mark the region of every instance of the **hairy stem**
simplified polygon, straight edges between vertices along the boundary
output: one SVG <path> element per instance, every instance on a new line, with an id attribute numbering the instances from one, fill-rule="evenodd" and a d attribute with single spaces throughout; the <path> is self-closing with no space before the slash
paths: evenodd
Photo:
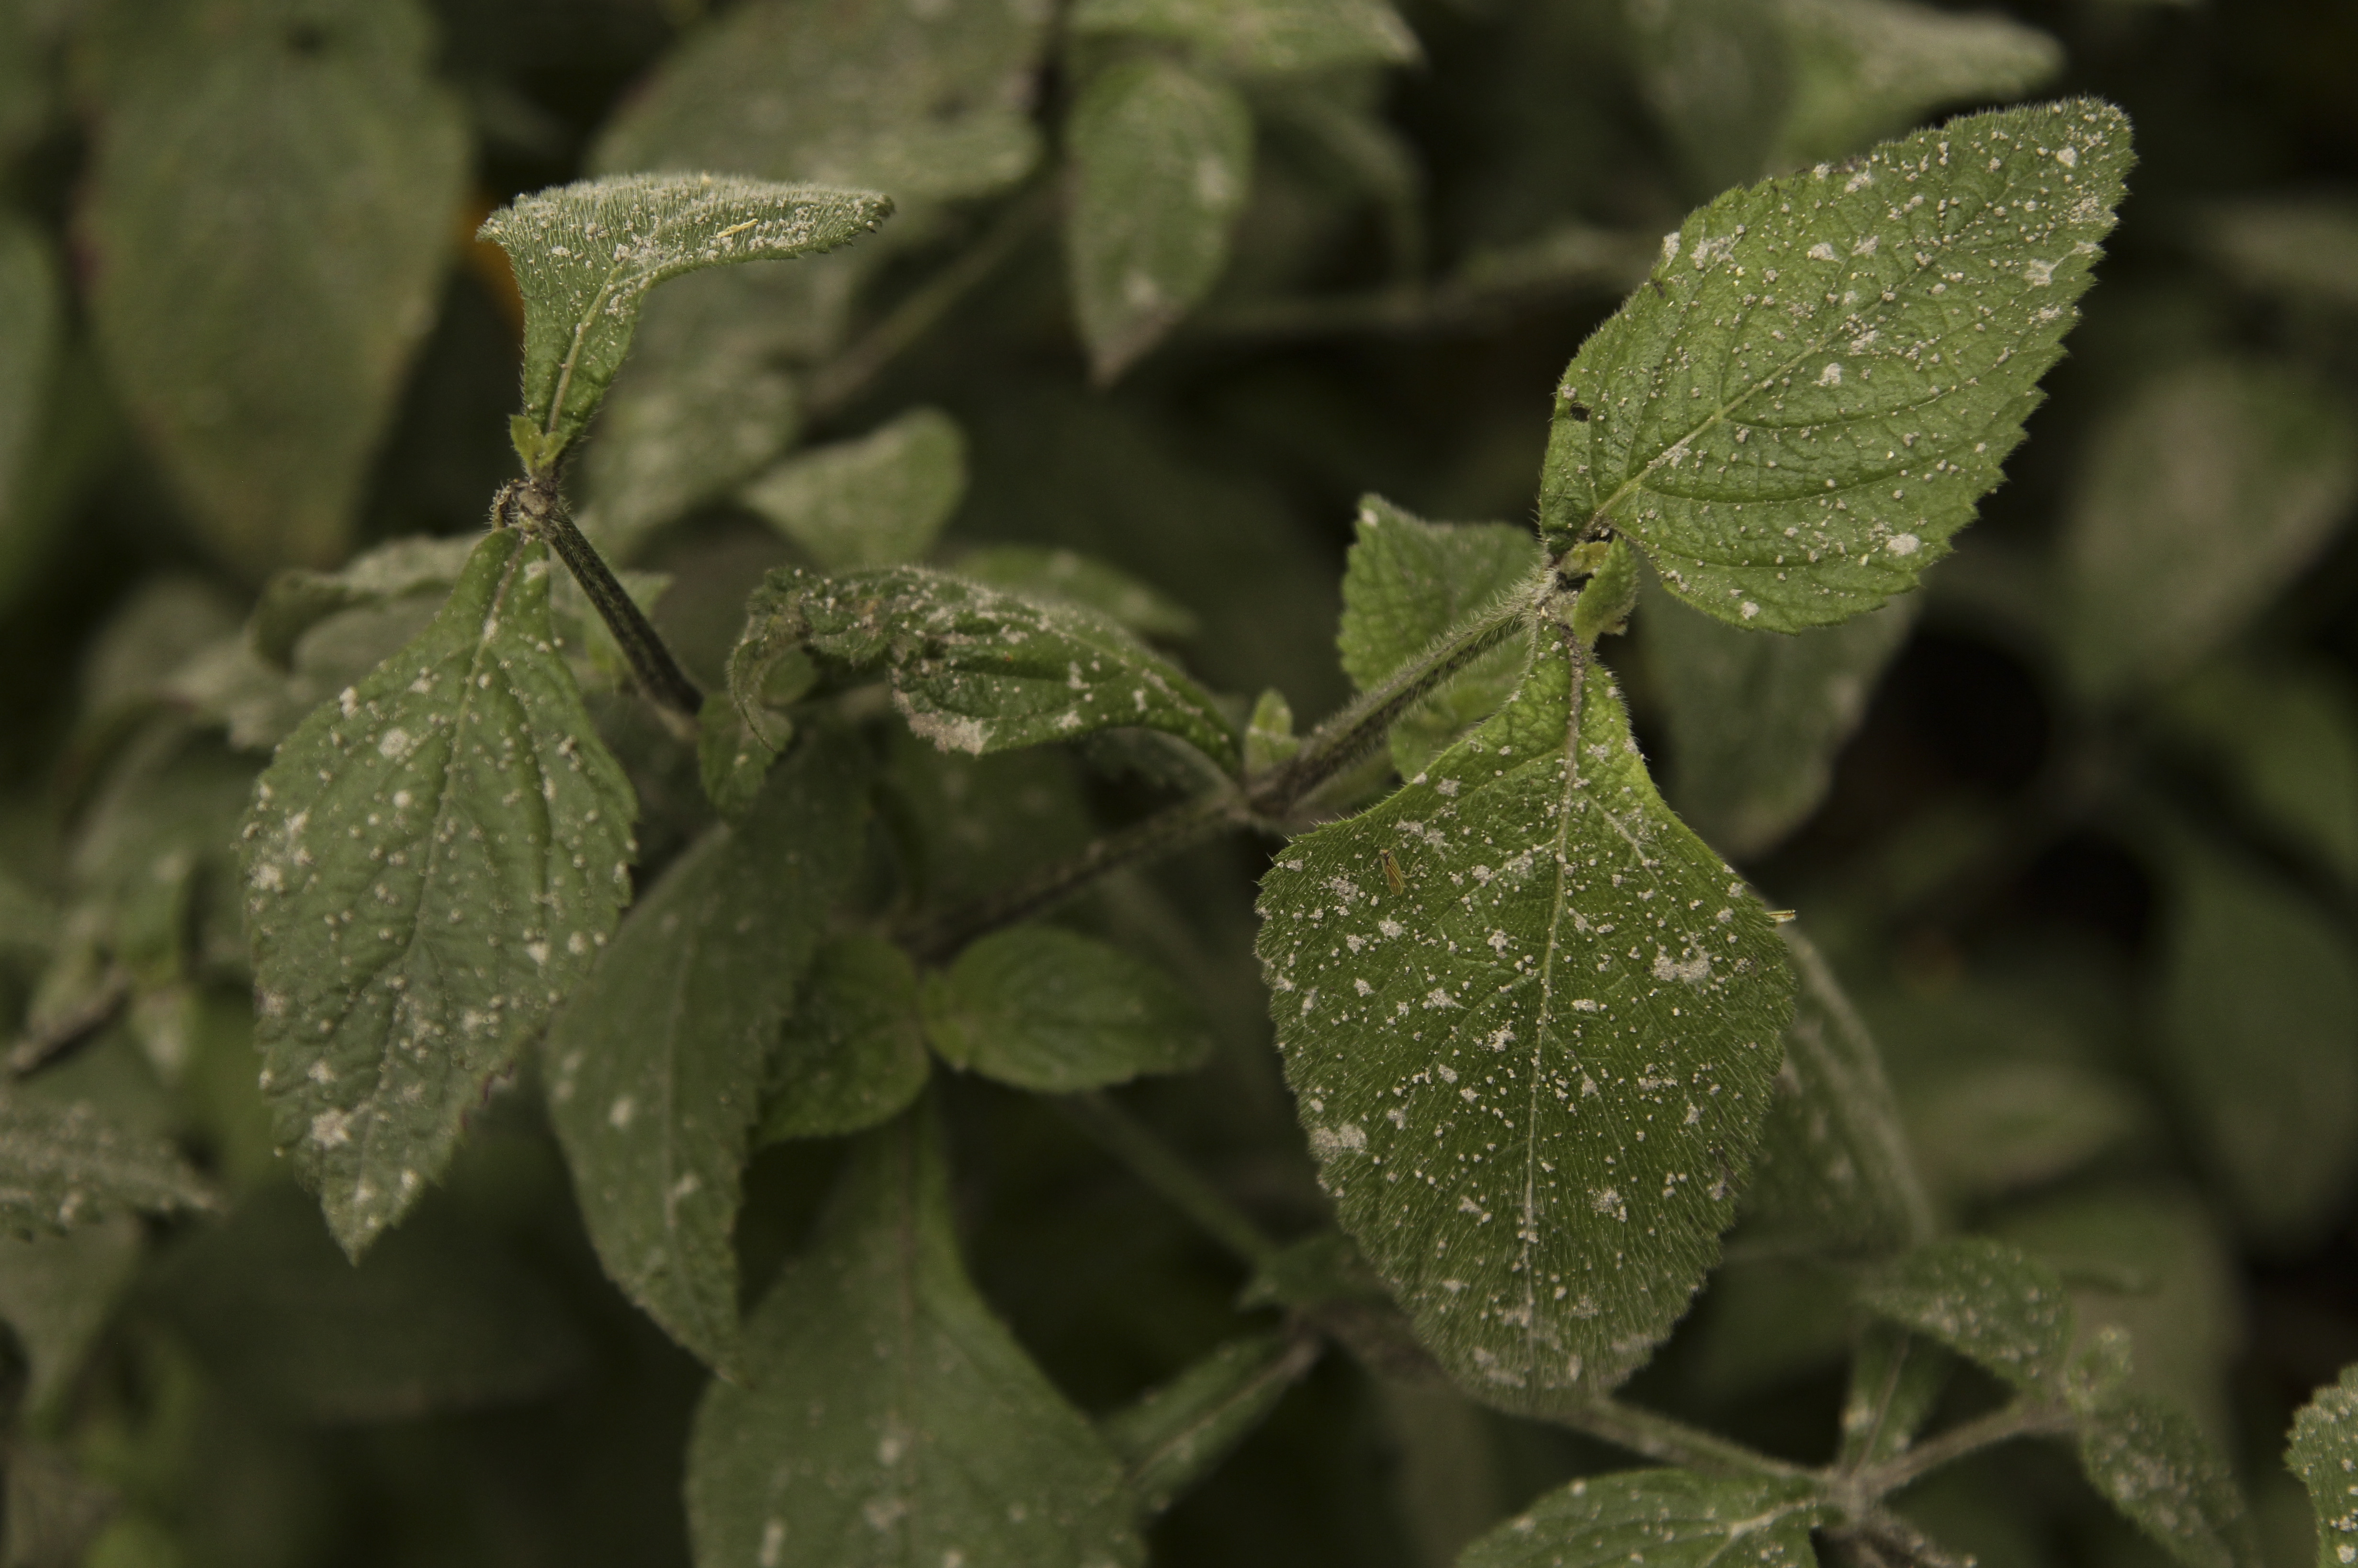
<path id="1" fill-rule="evenodd" d="M 698 714 L 704 695 L 682 669 L 660 634 L 632 599 L 595 547 L 576 527 L 550 474 L 509 483 L 494 503 L 494 515 L 503 526 L 514 526 L 552 546 L 612 633 L 644 693 L 658 705 L 692 719 Z"/>
<path id="2" fill-rule="evenodd" d="M 1259 1271 L 1274 1260 L 1282 1249 L 1252 1218 L 1228 1200 L 1154 1133 L 1100 1091 L 1058 1098 L 1054 1103 L 1106 1151 L 1148 1186 L 1249 1267 Z"/>
<path id="3" fill-rule="evenodd" d="M 1714 1474 L 1795 1477 L 1808 1475 L 1806 1470 L 1670 1417 L 1606 1397 L 1563 1396 L 1561 1400 L 1531 1412 L 1541 1419 L 1571 1428 L 1658 1462 Z"/>
<path id="4" fill-rule="evenodd" d="M 1883 1463 L 1861 1468 L 1841 1482 L 1841 1489 L 1864 1506 L 1908 1486 L 1936 1470 L 1980 1450 L 2019 1437 L 2059 1434 L 2071 1431 L 2076 1423 L 2069 1411 L 2032 1401 L 2019 1401 L 1950 1429 Z"/>

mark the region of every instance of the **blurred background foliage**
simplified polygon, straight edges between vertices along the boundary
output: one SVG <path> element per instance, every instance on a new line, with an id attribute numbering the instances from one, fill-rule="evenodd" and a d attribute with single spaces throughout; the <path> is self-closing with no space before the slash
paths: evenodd
<path id="1" fill-rule="evenodd" d="M 1131 610 L 1223 690 L 1281 689 L 1306 724 L 1347 694 L 1334 641 L 1341 561 L 1364 491 L 1431 518 L 1529 520 L 1552 380 L 1688 208 L 1728 184 L 1847 151 L 1942 112 L 2033 94 L 2102 93 L 2130 111 L 2142 160 L 2100 282 L 2006 484 L 1918 598 L 1836 632 L 1784 640 L 1726 632 L 1651 592 L 1613 659 L 1675 805 L 1812 934 L 1881 1043 L 1937 1204 L 2062 1269 L 2088 1327 L 2128 1326 L 2143 1383 L 2180 1399 L 2236 1456 L 2280 1568 L 2312 1559 L 2304 1499 L 2277 1460 L 2289 1411 L 2358 1348 L 2358 9 L 2331 0 L 2034 0 L 1974 13 L 1878 0 L 1419 0 L 1328 57 L 1279 32 L 1208 47 L 1181 5 L 976 0 L 0 0 L 0 1024 L 16 1098 L 82 1102 L 182 1143 L 231 1200 L 222 1217 L 105 1222 L 0 1246 L 7 1564 L 660 1563 L 685 1560 L 679 1454 L 701 1374 L 603 1281 L 529 1079 L 492 1095 L 448 1184 L 355 1271 L 274 1160 L 254 1081 L 231 844 L 252 778 L 280 734 L 423 624 L 465 536 L 508 476 L 519 308 L 479 219 L 513 195 L 591 171 L 693 166 L 885 188 L 902 210 L 877 240 L 820 261 L 707 273 L 660 295 L 573 481 L 586 521 L 707 682 L 768 566 L 860 563 L 859 515 L 889 516 L 946 557 L 1007 545 L 1075 551 L 1152 588 Z M 1091 1412 L 1115 1408 L 1235 1331 L 1239 1270 L 1035 1098 L 958 1080 L 946 1091 L 966 1246 L 981 1288 L 1064 1390 Z M 1163 1563 L 1427 1565 L 1605 1450 L 1329 1357 L 1228 1465 L 1156 1527 Z M 1107 883 L 1081 917 L 1182 977 L 1220 1036 L 1211 1066 L 1127 1097 L 1229 1194 L 1284 1233 L 1324 1215 L 1272 1058 L 1249 935 L 1257 846 L 1231 843 Z M 1632 1394 L 1813 1464 L 1831 1452 L 1852 1325 L 1838 1276 L 1740 1227 L 1707 1295 Z M 967 762 L 912 744 L 894 762 L 885 816 L 934 897 L 981 891 L 1170 797 L 1152 752 L 1110 745 Z M 1942 1475 L 1904 1499 L 1928 1530 L 1993 1564 L 2158 1562 L 2049 1451 L 2010 1447 Z M 706 819 L 692 758 L 637 706 L 575 600 L 579 667 L 643 795 L 643 866 L 663 861 Z M 784 1141 L 756 1157 L 738 1242 L 752 1292 L 795 1244 L 836 1163 L 827 1142 Z M 1184 148 L 1210 224 L 1125 238 L 1122 201 L 1174 167 L 1139 135 Z M 1954 1409 L 1996 1398 L 1961 1376 Z"/>

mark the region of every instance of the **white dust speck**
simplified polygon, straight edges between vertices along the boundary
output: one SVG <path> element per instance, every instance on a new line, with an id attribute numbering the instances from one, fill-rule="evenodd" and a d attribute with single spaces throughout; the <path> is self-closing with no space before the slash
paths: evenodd
<path id="1" fill-rule="evenodd" d="M 1912 556 L 1922 546 L 1920 538 L 1911 533 L 1901 533 L 1886 541 L 1885 548 L 1892 554 L 1902 557 Z"/>
<path id="2" fill-rule="evenodd" d="M 1823 386 L 1840 386 L 1843 381 L 1843 372 L 1840 363 L 1830 362 L 1824 366 L 1817 379 L 1817 384 Z"/>
<path id="3" fill-rule="evenodd" d="M 617 1130 L 622 1130 L 628 1128 L 634 1117 L 636 1109 L 635 1103 L 632 1097 L 625 1095 L 616 1098 L 611 1106 L 608 1117 L 609 1126 Z"/>

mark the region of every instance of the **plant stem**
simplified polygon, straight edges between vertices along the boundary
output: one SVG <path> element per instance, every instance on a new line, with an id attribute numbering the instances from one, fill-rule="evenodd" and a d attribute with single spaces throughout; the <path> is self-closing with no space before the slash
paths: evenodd
<path id="1" fill-rule="evenodd" d="M 644 692 L 658 705 L 692 719 L 700 709 L 704 695 L 680 666 L 661 636 L 618 580 L 597 550 L 572 522 L 553 473 L 509 483 L 494 502 L 494 515 L 503 526 L 514 526 L 551 545 L 615 637 Z"/>
<path id="2" fill-rule="evenodd" d="M 1566 1395 L 1558 1402 L 1531 1411 L 1541 1419 L 1574 1429 L 1658 1462 L 1711 1473 L 1800 1477 L 1809 1471 L 1673 1419 L 1611 1398 Z"/>
<path id="3" fill-rule="evenodd" d="M 1952 1428 L 1881 1464 L 1861 1468 L 1841 1483 L 1841 1489 L 1854 1496 L 1861 1506 L 1872 1502 L 1976 1451 L 2019 1437 L 2055 1434 L 2071 1432 L 2076 1423 L 2069 1411 L 2031 1401 L 2019 1401 Z"/>
<path id="4" fill-rule="evenodd" d="M 1264 1269 L 1282 1250 L 1259 1225 L 1194 1170 L 1160 1138 L 1100 1091 L 1059 1098 L 1054 1103 L 1097 1142 L 1147 1185 L 1253 1270 Z"/>

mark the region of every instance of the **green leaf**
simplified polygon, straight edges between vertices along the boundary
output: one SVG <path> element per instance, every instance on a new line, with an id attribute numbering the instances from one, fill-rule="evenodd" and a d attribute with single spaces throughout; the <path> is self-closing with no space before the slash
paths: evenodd
<path id="1" fill-rule="evenodd" d="M 1545 1495 L 1533 1507 L 1480 1537 L 1458 1560 L 1458 1568 L 1618 1568 L 1636 1562 L 1656 1568 L 1723 1568 L 1739 1562 L 1756 1568 L 1811 1568 L 1816 1560 L 1809 1541 L 1811 1528 L 1837 1517 L 1808 1479 L 1711 1476 L 1678 1468 L 1617 1472 L 1579 1479 Z"/>
<path id="2" fill-rule="evenodd" d="M 1981 1238 L 1953 1238 L 1924 1246 L 1861 1283 L 1860 1303 L 1894 1323 L 1932 1338 L 1978 1364 L 2024 1392 L 2050 1396 L 2059 1393 L 2073 1329 L 2070 1295 L 2053 1269 L 2005 1243 Z"/>
<path id="3" fill-rule="evenodd" d="M 2358 309 L 2358 201 L 2342 194 L 2311 197 L 2262 196 L 2211 203 L 2201 211 L 2197 242 L 2228 274 L 2249 288 Z"/>
<path id="4" fill-rule="evenodd" d="M 726 175 L 622 176 L 583 181 L 523 197 L 486 219 L 479 234 L 507 251 L 525 302 L 524 414 L 542 435 L 538 472 L 578 436 L 594 412 L 627 352 L 645 294 L 665 280 L 711 266 L 799 257 L 834 249 L 874 230 L 892 211 L 891 199 L 872 192 L 787 185 Z"/>
<path id="5" fill-rule="evenodd" d="M 1188 639 L 1198 631 L 1198 620 L 1189 610 L 1124 571 L 1065 548 L 1006 545 L 960 554 L 952 568 L 958 576 L 1029 597 L 1090 610 L 1142 637 L 1174 640 Z"/>
<path id="6" fill-rule="evenodd" d="M 1303 738 L 1295 734 L 1291 707 L 1282 692 L 1273 687 L 1261 692 L 1249 718 L 1244 739 L 1244 765 L 1248 777 L 1260 776 L 1299 753 Z"/>
<path id="7" fill-rule="evenodd" d="M 27 468 L 39 432 L 65 327 L 63 292 L 49 246 L 36 227 L 0 209 L 0 538 L 18 527 L 17 504 Z M 8 563 L 16 552 L 0 547 L 0 563 Z"/>
<path id="8" fill-rule="evenodd" d="M 137 1221 L 120 1212 L 62 1235 L 0 1238 L 0 1319 L 13 1332 L 29 1364 L 30 1379 L 25 1393 L 26 1410 L 38 1420 L 49 1411 L 71 1381 L 138 1269 L 142 1238 Z"/>
<path id="9" fill-rule="evenodd" d="M 730 686 L 741 709 L 755 707 L 766 674 L 778 660 L 799 649 L 844 672 L 885 665 L 897 705 L 914 730 L 944 750 L 980 754 L 1077 738 L 1120 725 L 1152 729 L 1177 736 L 1230 770 L 1240 761 L 1236 737 L 1214 700 L 1184 674 L 1111 622 L 1080 608 L 1056 608 L 921 568 L 900 568 L 827 579 L 789 569 L 772 572 L 749 602 L 746 633 L 730 660 Z"/>
<path id="10" fill-rule="evenodd" d="M 1106 944 L 1059 928 L 1034 925 L 998 932 L 968 946 L 948 969 L 927 976 L 920 997 L 926 1039 L 950 1065 L 1036 1092 L 1068 1093 L 1120 1083 L 1143 1074 L 1182 1072 L 1202 1065 L 1214 1042 L 1188 995 L 1161 971 Z"/>
<path id="11" fill-rule="evenodd" d="M 908 1108 L 921 1093 L 930 1076 L 915 968 L 903 950 L 880 937 L 851 934 L 833 939 L 818 949 L 807 983 L 778 1043 L 770 1067 L 757 1138 L 762 1141 L 844 1135 L 879 1126 Z"/>
<path id="12" fill-rule="evenodd" d="M 190 7 L 168 0 L 135 0 L 114 9 L 92 42 L 101 105 L 81 228 L 92 254 L 91 313 L 110 376 L 212 546 L 250 573 L 294 561 L 327 566 L 346 554 L 363 486 L 414 350 L 429 326 L 471 161 L 458 98 L 432 79 L 433 21 L 415 0 L 317 0 L 297 19 L 271 0 Z"/>
<path id="13" fill-rule="evenodd" d="M 1751 636 L 1688 609 L 1667 593 L 1652 593 L 1639 618 L 1640 637 L 1661 698 L 1671 750 L 1671 795 L 1683 816 L 1705 839 L 1733 858 L 1748 859 L 1773 848 L 1817 810 L 1831 785 L 1834 759 L 1865 716 L 1868 699 L 1881 674 L 1906 640 L 1914 617 L 1914 601 L 1897 601 L 1841 625 L 1796 637 Z"/>
<path id="14" fill-rule="evenodd" d="M 1343 584 L 1344 609 L 1337 641 L 1343 664 L 1357 690 L 1370 690 L 1428 647 L 1441 634 L 1531 577 L 1542 558 L 1529 531 L 1503 524 L 1438 524 L 1427 523 L 1373 494 L 1362 498 Z M 1401 777 L 1413 778 L 1467 730 L 1490 715 L 1515 691 L 1529 662 L 1529 648 L 1514 641 L 1479 659 L 1407 712 L 1390 731 L 1390 748 Z"/>
<path id="15" fill-rule="evenodd" d="M 59 1106 L 0 1098 L 0 1231 L 19 1237 L 64 1233 L 124 1212 L 166 1213 L 211 1208 L 215 1202 L 204 1182 L 168 1141 L 115 1126 L 85 1103 Z"/>
<path id="16" fill-rule="evenodd" d="M 1250 189 L 1253 147 L 1251 114 L 1238 90 L 1165 59 L 1150 58 L 1116 64 L 1087 83 L 1065 127 L 1073 189 L 1065 228 L 1068 267 L 1079 328 L 1096 381 L 1109 384 L 1152 347 L 1210 291 L 1228 264 L 1231 228 Z"/>
<path id="17" fill-rule="evenodd" d="M 1003 890 L 1010 882 L 1082 850 L 1096 836 L 1095 824 L 1080 789 L 1077 766 L 1062 750 L 1036 750 L 976 757 L 961 752 L 946 752 L 904 730 L 894 730 L 882 809 L 893 826 L 911 892 L 923 905 L 944 909 Z"/>
<path id="18" fill-rule="evenodd" d="M 922 1108 L 855 1144 L 835 1198 L 810 1249 L 792 1262 L 749 1323 L 746 1384 L 711 1384 L 698 1412 L 687 1459 L 687 1510 L 698 1565 L 805 1562 L 843 1568 L 891 1568 L 950 1562 L 1060 1568 L 1141 1563 L 1119 1459 L 1042 1375 L 968 1281 L 956 1252 L 944 1160 L 931 1113 Z"/>
<path id="19" fill-rule="evenodd" d="M 2089 439 L 2066 511 L 2062 546 L 2067 611 L 2059 631 L 2070 672 L 2085 692 L 2110 696 L 2191 669 L 2258 612 L 2324 548 L 2358 496 L 2358 409 L 2338 393 L 2289 369 L 2265 362 L 2218 359 L 2180 365 L 2116 402 Z"/>
<path id="20" fill-rule="evenodd" d="M 966 487 L 965 440 L 955 421 L 936 408 L 913 409 L 862 438 L 798 453 L 746 485 L 739 496 L 828 573 L 896 566 L 918 560 L 928 552 L 957 505 Z"/>
<path id="21" fill-rule="evenodd" d="M 2052 36 L 1994 13 L 1952 13 L 1901 0 L 1779 0 L 1790 61 L 1790 99 L 1770 160 L 1775 168 L 1789 168 L 1848 156 L 1879 138 L 1898 134 L 1941 105 L 2004 103 L 2050 82 L 2064 66 L 2064 49 Z"/>
<path id="22" fill-rule="evenodd" d="M 1127 1468 L 1129 1487 L 1141 1510 L 1149 1517 L 1164 1512 L 1178 1497 L 1213 1472 L 1238 1444 L 1253 1433 L 1316 1359 L 1320 1347 L 1318 1340 L 1271 1333 L 1228 1341 L 1131 1405 L 1103 1419 L 1101 1433 Z"/>
<path id="23" fill-rule="evenodd" d="M 1851 1367 L 1850 1380 L 1841 1421 L 1842 1446 L 1837 1467 L 1846 1471 L 1888 1460 L 1906 1451 L 1930 1418 L 1947 1383 L 1952 1362 L 1948 1353 L 1931 1341 L 1887 1323 L 1870 1322 L 1862 1327 Z"/>
<path id="24" fill-rule="evenodd" d="M 460 578 L 476 542 L 471 539 L 416 536 L 392 541 L 361 555 L 331 573 L 294 567 L 275 575 L 266 584 L 249 622 L 249 636 L 255 652 L 282 669 L 291 667 L 296 645 L 307 632 L 341 611 L 424 593 L 445 591 Z"/>
<path id="25" fill-rule="evenodd" d="M 2358 708 L 2346 677 L 2324 662 L 2257 664 L 2213 659 L 2157 705 L 2154 716 L 2165 737 L 2207 761 L 2244 807 L 2280 838 L 2328 868 L 2348 883 L 2358 884 Z"/>
<path id="26" fill-rule="evenodd" d="M 775 767 L 741 822 L 713 827 L 639 901 L 592 971 L 555 1016 L 545 1049 L 552 1070 L 547 1099 L 590 1234 L 611 1277 L 670 1335 L 703 1359 L 733 1375 L 738 1358 L 737 1267 L 730 1239 L 741 1197 L 741 1179 L 774 1040 L 824 935 L 828 914 L 859 868 L 868 784 L 856 749 L 817 738 Z"/>
<path id="27" fill-rule="evenodd" d="M 2258 1568 L 2261 1560 L 2246 1506 L 2231 1469 L 2192 1422 L 2171 1405 L 2134 1393 L 2084 1417 L 2080 1438 L 2080 1464 L 2091 1485 L 2186 1568 Z"/>
<path id="28" fill-rule="evenodd" d="M 756 733 L 726 694 L 708 694 L 699 710 L 698 735 L 698 772 L 708 797 L 724 820 L 735 822 L 750 808 L 778 754 L 792 740 L 793 723 L 781 716 L 763 714 L 761 732 Z"/>
<path id="29" fill-rule="evenodd" d="M 1277 73 L 1412 63 L 1422 57 L 1415 37 L 1388 0 L 1080 0 L 1067 23 L 1076 34 L 1124 34 L 1182 44 L 1236 71 Z"/>
<path id="30" fill-rule="evenodd" d="M 1608 1389 L 1635 1368 L 1677 1318 L 1714 1258 L 1768 1105 L 1793 983 L 1768 914 L 1654 795 L 1610 678 L 1562 646 L 1541 646 L 1524 687 L 1506 708 L 1380 806 L 1292 842 L 1263 881 L 1260 947 L 1290 1084 L 1342 1223 L 1383 1273 L 1444 1366 L 1487 1400 L 1531 1409 L 1556 1389 Z"/>
<path id="31" fill-rule="evenodd" d="M 1621 5 L 1637 89 L 1674 150 L 1688 189 L 1697 193 L 1718 190 L 1759 176 L 1787 114 L 1792 89 L 1789 29 L 1779 5 L 1752 0 L 1668 0 L 1665 4 Z"/>
<path id="32" fill-rule="evenodd" d="M 598 737 L 550 637 L 546 547 L 503 529 L 482 537 L 445 608 L 409 645 L 302 723 L 261 778 L 243 831 L 243 875 L 265 1073 L 278 1138 L 321 1199 L 337 1238 L 355 1256 L 407 1209 L 449 1159 L 470 1111 L 592 963 L 628 897 L 633 792 Z"/>
<path id="33" fill-rule="evenodd" d="M 2160 1066 L 2201 1153 L 2246 1230 L 2272 1246 L 2297 1249 L 2321 1237 L 2342 1210 L 2358 1170 L 2358 960 L 2348 935 L 2306 895 L 2279 878 L 2188 833 L 2173 832 L 2167 843 L 2166 977 L 2156 1002 Z"/>
<path id="34" fill-rule="evenodd" d="M 2011 1193 L 2066 1175 L 2147 1130 L 2152 1120 L 2147 1102 L 2115 1076 L 2070 1061 L 1969 1060 L 1949 1063 L 1905 1080 L 1899 1087 L 1909 1137 L 1927 1182 L 1944 1201 L 1957 1204 Z"/>
<path id="35" fill-rule="evenodd" d="M 2344 1568 L 2358 1558 L 2358 1365 L 2344 1368 L 2337 1384 L 2321 1387 L 2295 1417 L 2285 1461 L 2308 1489 L 2318 1525 L 2317 1568 Z"/>
<path id="36" fill-rule="evenodd" d="M 1822 957 L 1800 932 L 1787 926 L 1784 934 L 1800 985 L 1774 1099 L 1767 1119 L 1753 1180 L 1744 1195 L 1744 1212 L 1763 1238 L 1850 1253 L 1889 1252 L 1929 1240 L 1937 1227 L 1877 1045 Z"/>
<path id="37" fill-rule="evenodd" d="M 1969 116 L 1888 145 L 1843 168 L 1823 166 L 1721 196 L 1668 237 L 1649 284 L 1588 340 L 1562 379 L 1542 483 L 1541 534 L 1559 552 L 1589 530 L 1610 527 L 1643 547 L 1672 593 L 1730 624 L 1786 632 L 1847 620 L 1912 587 L 1997 480 L 2088 281 L 2129 160 L 2126 118 L 2099 101 Z"/>

